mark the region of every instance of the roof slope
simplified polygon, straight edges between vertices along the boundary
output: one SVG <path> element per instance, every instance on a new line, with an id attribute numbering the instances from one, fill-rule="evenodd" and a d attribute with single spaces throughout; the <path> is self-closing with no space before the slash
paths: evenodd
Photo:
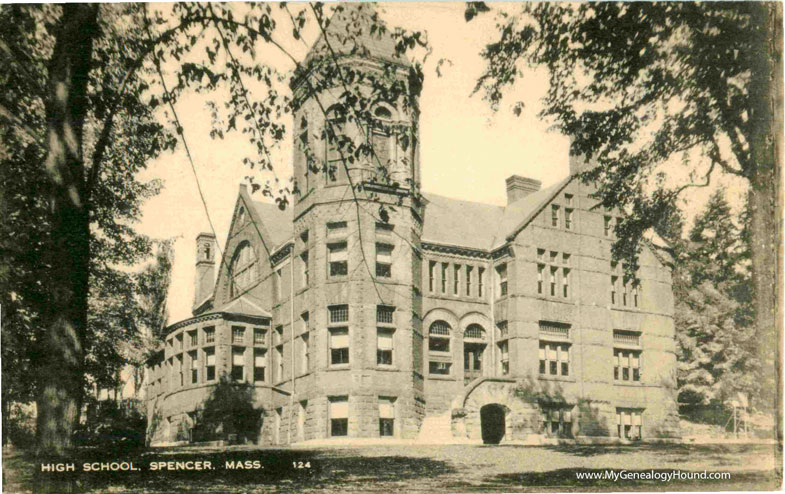
<path id="1" fill-rule="evenodd" d="M 224 313 L 237 314 L 249 316 L 266 317 L 271 317 L 271 314 L 261 307 L 261 302 L 254 302 L 249 294 L 245 294 L 229 302 L 221 307 L 212 310 L 207 313 Z"/>
<path id="2" fill-rule="evenodd" d="M 258 214 L 270 239 L 263 239 L 269 242 L 268 248 L 271 252 L 292 238 L 293 233 L 292 212 L 290 207 L 285 210 L 281 210 L 276 204 L 266 203 L 258 201 L 252 201 L 253 206 Z"/>
<path id="3" fill-rule="evenodd" d="M 409 64 L 405 58 L 396 55 L 395 46 L 396 44 L 388 28 L 383 34 L 378 31 L 371 33 L 371 26 L 384 26 L 374 5 L 369 3 L 345 3 L 336 5 L 333 13 L 326 23 L 326 27 L 312 47 L 305 61 L 305 65 L 315 58 L 329 54 L 330 49 L 338 54 L 349 55 L 355 54 L 360 56 L 380 59 L 401 64 Z M 325 42 L 325 32 L 330 40 L 330 48 Z"/>
<path id="4" fill-rule="evenodd" d="M 423 193 L 427 202 L 425 210 L 424 227 L 422 241 L 486 250 L 490 248 L 499 223 L 504 213 L 504 208 L 492 205 L 449 198 L 435 194 Z"/>
<path id="5" fill-rule="evenodd" d="M 459 246 L 469 248 L 487 250 L 495 249 L 503 245 L 509 236 L 516 234 L 528 224 L 541 209 L 545 206 L 568 184 L 572 177 L 568 177 L 553 185 L 531 194 L 506 207 L 492 205 L 455 199 L 428 193 L 422 193 L 427 200 L 422 240 L 426 242 Z"/>

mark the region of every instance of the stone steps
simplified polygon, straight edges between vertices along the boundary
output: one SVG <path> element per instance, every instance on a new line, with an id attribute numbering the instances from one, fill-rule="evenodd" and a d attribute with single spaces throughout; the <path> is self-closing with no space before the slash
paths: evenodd
<path id="1" fill-rule="evenodd" d="M 455 442 L 456 438 L 453 437 L 451 427 L 451 412 L 447 411 L 439 415 L 433 416 L 426 416 L 423 422 L 415 442 L 424 443 L 444 443 Z"/>

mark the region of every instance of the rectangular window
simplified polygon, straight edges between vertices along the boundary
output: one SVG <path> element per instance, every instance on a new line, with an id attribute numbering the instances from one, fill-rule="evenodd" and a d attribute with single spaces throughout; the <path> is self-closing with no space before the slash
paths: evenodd
<path id="1" fill-rule="evenodd" d="M 198 370 L 197 351 L 192 351 L 187 355 L 189 355 L 191 374 L 191 384 L 198 384 Z"/>
<path id="2" fill-rule="evenodd" d="M 265 343 L 265 338 L 266 332 L 264 329 L 260 328 L 254 328 L 254 344 L 257 345 L 264 345 Z"/>
<path id="3" fill-rule="evenodd" d="M 449 375 L 450 371 L 451 363 L 445 362 L 429 361 L 429 374 L 438 375 Z"/>
<path id="4" fill-rule="evenodd" d="M 478 269 L 478 296 L 483 298 L 484 294 L 484 288 L 485 284 L 484 279 L 484 275 L 485 269 L 481 267 L 479 268 Z"/>
<path id="5" fill-rule="evenodd" d="M 573 216 L 574 210 L 570 208 L 566 208 L 565 211 L 565 229 L 570 230 L 574 229 L 573 228 Z"/>
<path id="6" fill-rule="evenodd" d="M 232 344 L 243 344 L 244 340 L 245 328 L 238 326 L 232 326 Z"/>
<path id="7" fill-rule="evenodd" d="M 194 347 L 198 346 L 198 335 L 197 330 L 193 330 L 188 333 L 189 337 L 189 345 L 190 347 Z"/>
<path id="8" fill-rule="evenodd" d="M 619 381 L 627 381 L 640 382 L 641 377 L 640 364 L 641 351 L 618 349 L 614 349 L 614 380 Z"/>
<path id="9" fill-rule="evenodd" d="M 569 343 L 541 342 L 539 346 L 539 374 L 569 376 Z"/>
<path id="10" fill-rule="evenodd" d="M 233 380 L 238 381 L 244 381 L 244 349 L 240 348 L 232 348 L 232 366 L 231 375 Z"/>
<path id="11" fill-rule="evenodd" d="M 460 277 L 461 265 L 455 264 L 453 267 L 453 294 L 457 296 L 460 294 Z"/>
<path id="12" fill-rule="evenodd" d="M 205 371 L 206 381 L 211 381 L 215 380 L 215 350 L 214 346 L 209 348 L 205 348 Z"/>
<path id="13" fill-rule="evenodd" d="M 395 308 L 390 306 L 377 305 L 376 314 L 376 319 L 377 323 L 388 324 L 393 324 L 394 318 L 394 314 Z"/>
<path id="14" fill-rule="evenodd" d="M 385 365 L 389 366 L 393 365 L 393 338 L 394 332 L 388 329 L 380 328 L 377 331 L 377 365 Z"/>
<path id="15" fill-rule="evenodd" d="M 301 441 L 305 439 L 305 427 L 307 416 L 307 401 L 301 401 L 298 411 L 297 428 L 298 433 L 298 437 Z"/>
<path id="16" fill-rule="evenodd" d="M 466 267 L 466 296 L 471 296 L 471 290 L 473 271 L 473 267 L 468 265 Z"/>
<path id="17" fill-rule="evenodd" d="M 499 296 L 506 296 L 508 287 L 507 272 L 507 264 L 500 264 L 496 269 L 498 279 L 499 291 Z"/>
<path id="18" fill-rule="evenodd" d="M 625 409 L 617 408 L 616 414 L 617 430 L 618 437 L 630 440 L 640 440 L 642 437 L 642 410 Z"/>
<path id="19" fill-rule="evenodd" d="M 448 271 L 449 264 L 445 263 L 441 263 L 441 291 L 444 295 L 445 294 L 447 293 Z"/>
<path id="20" fill-rule="evenodd" d="M 205 340 L 205 344 L 214 343 L 215 339 L 215 331 L 214 327 L 208 327 L 204 329 Z"/>
<path id="21" fill-rule="evenodd" d="M 327 232 L 328 236 L 341 235 L 345 235 L 347 230 L 347 221 L 338 221 L 334 222 L 327 222 Z"/>
<path id="22" fill-rule="evenodd" d="M 308 252 L 305 252 L 300 255 L 301 273 L 301 277 L 302 287 L 309 287 L 309 266 L 308 264 L 309 260 L 309 256 Z"/>
<path id="23" fill-rule="evenodd" d="M 309 340 L 309 336 L 307 333 L 301 335 L 300 348 L 300 372 L 304 374 L 310 371 L 310 355 Z"/>
<path id="24" fill-rule="evenodd" d="M 348 271 L 347 242 L 340 242 L 342 243 L 330 244 L 328 246 L 328 252 L 329 274 L 330 277 L 347 275 Z"/>
<path id="25" fill-rule="evenodd" d="M 177 349 L 178 351 L 182 351 L 183 349 L 183 335 L 181 334 L 176 337 Z"/>
<path id="26" fill-rule="evenodd" d="M 550 295 L 552 296 L 556 296 L 556 290 L 557 276 L 558 268 L 556 267 L 551 267 L 550 270 Z"/>
<path id="27" fill-rule="evenodd" d="M 394 437 L 395 404 L 395 398 L 385 397 L 379 397 L 379 433 L 381 437 Z"/>
<path id="28" fill-rule="evenodd" d="M 611 276 L 611 302 L 612 306 L 617 304 L 617 298 L 618 276 Z"/>
<path id="29" fill-rule="evenodd" d="M 278 382 L 283 381 L 285 378 L 284 353 L 283 348 L 283 344 L 276 347 L 276 376 Z"/>
<path id="30" fill-rule="evenodd" d="M 277 345 L 281 343 L 282 342 L 283 334 L 283 326 L 278 324 L 275 328 L 274 337 L 274 344 Z"/>
<path id="31" fill-rule="evenodd" d="M 628 303 L 628 288 L 627 277 L 623 275 L 622 280 L 622 305 L 626 307 Z"/>
<path id="32" fill-rule="evenodd" d="M 504 339 L 508 338 L 508 323 L 505 319 L 504 321 L 498 321 L 496 324 L 499 331 L 499 339 Z"/>
<path id="33" fill-rule="evenodd" d="M 348 418 L 349 414 L 348 397 L 344 396 L 342 397 L 333 397 L 329 399 L 330 434 L 330 436 L 348 436 Z"/>
<path id="34" fill-rule="evenodd" d="M 265 382 L 265 377 L 266 361 L 267 359 L 265 350 L 256 349 L 254 352 L 254 382 Z"/>
<path id="35" fill-rule="evenodd" d="M 429 336 L 429 352 L 443 352 L 448 353 L 450 350 L 450 340 L 449 336 L 441 336 L 430 333 Z"/>
<path id="36" fill-rule="evenodd" d="M 557 205 L 552 205 L 551 208 L 551 221 L 552 227 L 559 227 L 560 220 L 559 215 L 559 206 Z"/>
<path id="37" fill-rule="evenodd" d="M 394 226 L 391 224 L 376 222 L 375 226 L 376 236 L 391 236 L 393 232 Z"/>
<path id="38" fill-rule="evenodd" d="M 345 323 L 349 321 L 349 306 L 344 304 L 342 305 L 333 305 L 328 307 L 329 315 L 329 323 Z"/>
<path id="39" fill-rule="evenodd" d="M 503 375 L 509 375 L 509 362 L 508 341 L 504 341 L 498 344 L 500 352 L 501 374 Z"/>
<path id="40" fill-rule="evenodd" d="M 571 194 L 565 194 L 565 204 L 568 206 L 572 206 L 573 204 L 573 195 Z"/>
<path id="41" fill-rule="evenodd" d="M 436 262 L 432 261 L 429 261 L 429 291 L 434 293 L 435 289 L 435 280 Z"/>
<path id="42" fill-rule="evenodd" d="M 572 270 L 563 267 L 562 272 L 562 296 L 565 298 L 569 298 L 570 274 Z"/>
<path id="43" fill-rule="evenodd" d="M 275 270 L 275 276 L 274 280 L 275 288 L 276 300 L 279 301 L 282 299 L 282 269 Z"/>
<path id="44" fill-rule="evenodd" d="M 606 237 L 610 237 L 612 226 L 612 218 L 609 216 L 604 216 L 604 236 Z"/>
<path id="45" fill-rule="evenodd" d="M 393 246 L 388 244 L 382 244 L 376 243 L 376 276 L 383 278 L 390 278 L 391 276 L 392 256 Z"/>
<path id="46" fill-rule="evenodd" d="M 545 265 L 541 264 L 538 264 L 537 269 L 537 293 L 539 294 L 543 294 L 544 282 L 543 276 L 544 276 Z"/>
<path id="47" fill-rule="evenodd" d="M 570 265 L 571 257 L 571 255 L 567 253 L 563 253 L 562 256 L 562 264 L 566 265 Z"/>
<path id="48" fill-rule="evenodd" d="M 330 356 L 330 361 L 331 365 L 349 364 L 349 337 L 348 328 L 334 328 L 329 330 Z"/>
<path id="49" fill-rule="evenodd" d="M 546 435 L 553 437 L 572 437 L 572 411 L 571 407 L 545 407 L 542 409 L 543 419 L 543 430 Z"/>

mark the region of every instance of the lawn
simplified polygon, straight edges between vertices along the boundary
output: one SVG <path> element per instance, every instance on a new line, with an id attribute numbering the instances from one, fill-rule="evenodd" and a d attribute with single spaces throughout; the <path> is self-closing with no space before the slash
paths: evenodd
<path id="1" fill-rule="evenodd" d="M 274 492 L 477 492 L 670 490 L 779 490 L 782 473 L 775 468 L 780 462 L 773 446 L 751 445 L 552 446 L 548 447 L 448 445 L 444 446 L 365 446 L 356 447 L 327 447 L 315 449 L 283 449 L 239 447 L 226 450 L 203 449 L 157 450 L 131 455 L 100 456 L 87 453 L 73 460 L 76 472 L 34 474 L 41 466 L 23 454 L 4 451 L 4 492 L 32 492 L 32 484 L 37 481 L 59 486 L 54 492 L 125 493 L 133 494 L 189 492 L 220 493 L 224 494 Z M 577 480 L 576 472 L 603 471 L 607 469 L 630 472 L 669 471 L 676 469 L 686 472 L 730 472 L 730 480 L 679 480 L 666 483 L 658 480 Z M 81 472 L 84 462 L 110 462 L 120 460 L 131 462 L 138 471 L 112 472 Z M 152 470 L 152 465 L 161 462 L 183 462 L 187 460 L 209 462 L 214 469 L 183 471 Z M 248 464 L 249 469 L 226 469 L 226 462 L 257 462 Z"/>

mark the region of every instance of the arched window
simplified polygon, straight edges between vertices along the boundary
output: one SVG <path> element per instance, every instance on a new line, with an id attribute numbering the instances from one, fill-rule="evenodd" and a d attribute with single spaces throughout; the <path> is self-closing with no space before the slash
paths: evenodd
<path id="1" fill-rule="evenodd" d="M 246 212 L 245 208 L 241 206 L 238 211 L 237 217 L 237 221 L 238 225 L 242 225 L 245 223 L 246 219 Z"/>
<path id="2" fill-rule="evenodd" d="M 451 328 L 449 324 L 442 320 L 433 322 L 429 329 L 429 351 L 434 352 L 450 352 L 450 340 Z"/>
<path id="3" fill-rule="evenodd" d="M 395 171 L 397 164 L 397 147 L 396 134 L 392 132 L 393 114 L 393 110 L 386 106 L 378 105 L 373 110 L 374 121 L 369 136 L 373 149 L 372 162 L 375 168 L 383 173 L 377 178 L 382 179 L 385 175 L 384 170 L 388 176 Z"/>
<path id="4" fill-rule="evenodd" d="M 341 183 L 346 183 L 346 178 L 345 168 L 342 157 L 347 158 L 351 151 L 346 146 L 346 117 L 341 114 L 338 107 L 334 106 L 327 110 L 324 133 L 326 170 L 325 177 L 326 184 Z"/>
<path id="5" fill-rule="evenodd" d="M 257 259 L 253 249 L 248 242 L 243 242 L 237 249 L 232 260 L 230 270 L 231 297 L 234 297 L 239 295 L 256 281 L 258 277 L 257 264 Z"/>
<path id="6" fill-rule="evenodd" d="M 464 333 L 464 339 L 472 339 L 485 340 L 485 330 L 478 324 L 470 324 L 467 328 Z"/>

